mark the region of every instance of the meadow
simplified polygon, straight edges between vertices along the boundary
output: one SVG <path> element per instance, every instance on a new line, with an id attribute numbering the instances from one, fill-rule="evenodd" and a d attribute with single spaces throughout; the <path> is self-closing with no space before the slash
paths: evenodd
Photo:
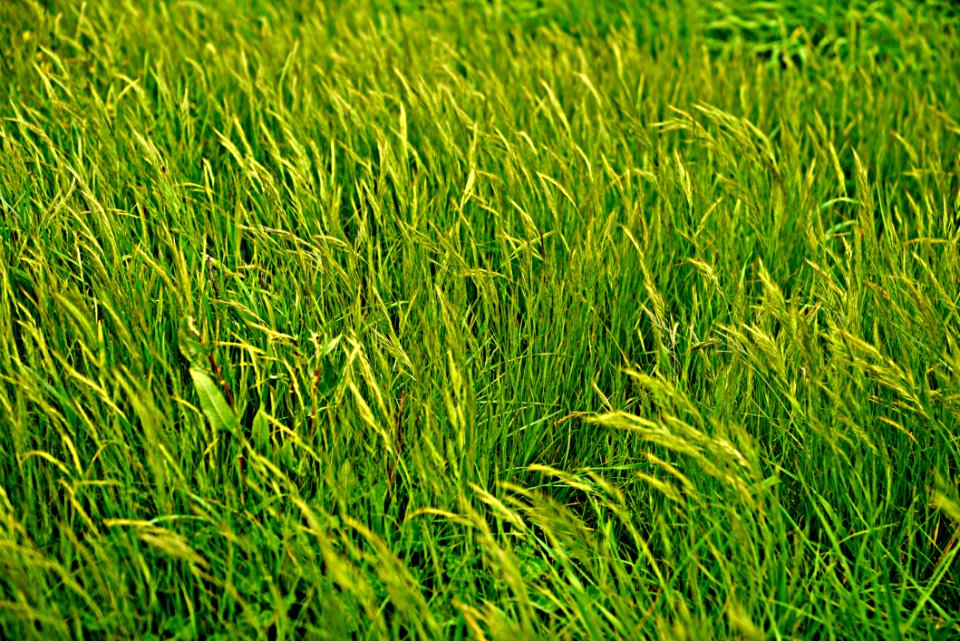
<path id="1" fill-rule="evenodd" d="M 0 639 L 127 640 L 471 639 L 475 640 L 960 639 L 960 6 L 955 2 L 755 1 L 246 0 L 0 1 Z"/>

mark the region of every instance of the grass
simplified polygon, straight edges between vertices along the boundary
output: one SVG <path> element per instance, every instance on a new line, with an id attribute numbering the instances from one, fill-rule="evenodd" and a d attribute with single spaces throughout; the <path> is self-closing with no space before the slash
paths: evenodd
<path id="1" fill-rule="evenodd" d="M 0 7 L 0 635 L 9 639 L 960 639 L 960 123 L 960 21 L 955 3 L 636 3 L 492 2 L 130 1 L 29 0 Z"/>

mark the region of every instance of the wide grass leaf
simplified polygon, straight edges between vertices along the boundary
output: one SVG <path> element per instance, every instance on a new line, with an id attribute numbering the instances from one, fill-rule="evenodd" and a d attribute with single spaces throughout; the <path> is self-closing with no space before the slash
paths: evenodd
<path id="1" fill-rule="evenodd" d="M 202 411 L 207 418 L 211 426 L 217 431 L 221 430 L 231 432 L 235 431 L 238 425 L 238 420 L 236 414 L 227 402 L 217 384 L 208 374 L 198 367 L 190 367 L 190 374 L 199 397 Z"/>

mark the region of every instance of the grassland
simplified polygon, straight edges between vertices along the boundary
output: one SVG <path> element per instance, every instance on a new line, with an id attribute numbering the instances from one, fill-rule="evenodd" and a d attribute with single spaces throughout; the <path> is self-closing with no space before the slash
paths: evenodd
<path id="1" fill-rule="evenodd" d="M 956 3 L 728 3 L 354 2 L 14 0 L 0 6 L 0 639 L 960 639 L 960 19 Z"/>

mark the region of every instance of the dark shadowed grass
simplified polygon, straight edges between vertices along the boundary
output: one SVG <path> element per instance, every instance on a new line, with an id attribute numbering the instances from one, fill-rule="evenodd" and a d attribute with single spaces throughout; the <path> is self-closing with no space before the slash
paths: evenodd
<path id="1" fill-rule="evenodd" d="M 0 637 L 19 639 L 414 639 L 949 639 L 959 636 L 960 420 L 960 52 L 956 9 L 948 3 L 641 4 L 532 2 L 25 2 L 0 8 Z"/>

